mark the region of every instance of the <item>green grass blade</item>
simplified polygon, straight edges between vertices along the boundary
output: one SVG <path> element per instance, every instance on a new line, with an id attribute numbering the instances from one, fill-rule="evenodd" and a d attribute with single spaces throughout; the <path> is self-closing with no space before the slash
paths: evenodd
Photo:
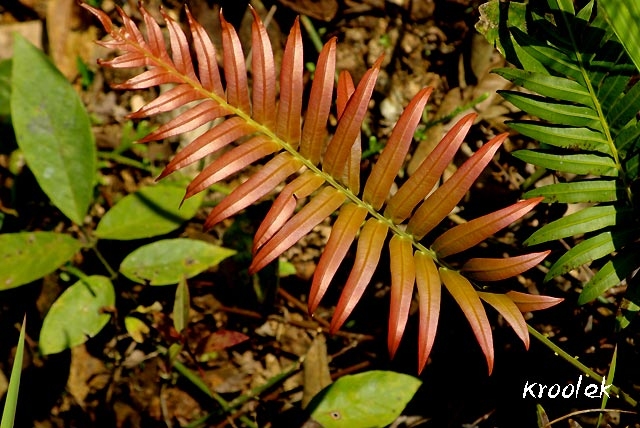
<path id="1" fill-rule="evenodd" d="M 578 181 L 554 184 L 534 189 L 525 193 L 524 197 L 529 198 L 539 196 L 544 196 L 547 203 L 557 202 L 566 203 L 584 203 L 607 202 L 613 202 L 621 199 L 622 188 L 617 180 L 597 180 Z"/>
<path id="2" fill-rule="evenodd" d="M 524 243 L 526 245 L 534 245 L 575 235 L 591 232 L 612 226 L 624 224 L 633 220 L 633 210 L 629 208 L 612 205 L 599 206 L 589 207 L 571 214 L 545 225 L 540 229 L 533 233 Z"/>
<path id="3" fill-rule="evenodd" d="M 609 157 L 592 154 L 556 154 L 551 152 L 538 150 L 519 150 L 511 154 L 515 157 L 528 163 L 538 166 L 557 171 L 582 175 L 597 175 L 611 177 L 617 177 L 619 172 L 613 159 Z"/>
<path id="4" fill-rule="evenodd" d="M 17 405 L 22 367 L 24 351 L 25 333 L 26 317 L 25 315 L 22 325 L 12 370 L 1 422 L 0 423 L 0 428 L 13 428 Z"/>

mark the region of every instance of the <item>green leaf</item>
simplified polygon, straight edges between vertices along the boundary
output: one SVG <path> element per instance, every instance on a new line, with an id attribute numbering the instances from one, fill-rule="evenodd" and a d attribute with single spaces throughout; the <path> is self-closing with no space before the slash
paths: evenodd
<path id="1" fill-rule="evenodd" d="M 585 128 L 564 126 L 552 126 L 538 122 L 530 122 L 520 121 L 518 122 L 508 122 L 509 126 L 515 130 L 523 134 L 539 141 L 556 147 L 573 150 L 597 151 L 611 156 L 611 149 L 602 133 Z"/>
<path id="2" fill-rule="evenodd" d="M 4 234 L 0 235 L 0 278 L 0 291 L 20 286 L 40 278 L 54 271 L 60 266 L 72 258 L 83 246 L 80 242 L 67 235 L 51 232 L 23 232 L 11 234 Z"/>
<path id="3" fill-rule="evenodd" d="M 14 422 L 17 405 L 22 368 L 23 364 L 24 348 L 25 337 L 26 315 L 22 324 L 15 356 L 8 388 L 6 392 L 6 399 L 1 421 L 0 422 L 0 428 L 11 428 L 14 426 Z"/>
<path id="4" fill-rule="evenodd" d="M 108 322 L 111 316 L 104 308 L 113 307 L 115 303 L 115 292 L 111 282 L 107 277 L 95 275 L 81 279 L 65 290 L 53 304 L 45 317 L 40 335 L 39 346 L 42 354 L 46 355 L 61 352 L 65 350 L 84 343 L 90 338 L 98 334 Z"/>
<path id="5" fill-rule="evenodd" d="M 526 28 L 527 23 L 526 18 L 526 4 L 515 2 L 504 3 L 497 0 L 491 0 L 479 6 L 480 19 L 475 26 L 476 30 L 482 34 L 490 44 L 496 47 L 502 55 L 508 58 L 508 53 L 511 49 L 508 33 L 505 33 L 506 21 L 512 26 L 516 26 L 520 28 Z M 505 21 L 505 8 L 507 17 Z"/>
<path id="6" fill-rule="evenodd" d="M 622 226 L 633 221 L 633 210 L 626 207 L 621 207 L 614 205 L 604 205 L 586 208 L 547 224 L 532 234 L 524 243 L 526 245 L 534 245 L 575 235 L 591 232 L 602 229 L 606 227 L 618 225 Z"/>
<path id="7" fill-rule="evenodd" d="M 0 121 L 5 117 L 7 117 L 11 115 L 10 108 L 11 84 L 11 77 L 12 61 L 9 59 L 0 61 Z"/>
<path id="8" fill-rule="evenodd" d="M 635 251 L 624 252 L 618 255 L 604 265 L 584 287 L 578 298 L 578 304 L 581 305 L 590 302 L 609 289 L 620 284 L 625 278 L 638 268 L 640 264 L 640 254 L 635 248 Z"/>
<path id="9" fill-rule="evenodd" d="M 551 76 L 540 73 L 509 68 L 502 68 L 491 71 L 518 85 L 537 93 L 560 100 L 574 102 L 589 107 L 593 107 L 593 99 L 588 90 L 575 81 L 560 77 Z"/>
<path id="10" fill-rule="evenodd" d="M 169 285 L 179 283 L 182 278 L 190 278 L 218 264 L 223 260 L 235 254 L 234 250 L 221 247 L 202 241 L 190 239 L 179 238 L 157 241 L 139 248 L 128 255 L 123 261 L 120 267 L 120 272 L 133 281 L 140 283 L 148 283 L 152 285 Z"/>
<path id="11" fill-rule="evenodd" d="M 558 154 L 547 151 L 537 150 L 519 150 L 512 153 L 513 156 L 526 162 L 556 171 L 571 173 L 581 175 L 597 175 L 613 177 L 618 176 L 618 170 L 615 163 L 611 157 L 592 154 Z"/>
<path id="12" fill-rule="evenodd" d="M 599 118 L 594 110 L 590 108 L 582 106 L 525 93 L 510 91 L 497 91 L 502 97 L 513 104 L 520 109 L 543 120 L 562 125 L 582 127 L 601 128 Z"/>
<path id="13" fill-rule="evenodd" d="M 55 206 L 65 215 L 77 224 L 83 224 L 85 215 L 93 196 L 93 190 L 96 174 L 96 151 L 89 117 L 77 93 L 65 78 L 46 57 L 45 55 L 21 36 L 16 34 L 12 70 L 11 115 L 17 142 L 24 154 L 27 163 L 41 188 Z"/>
<path id="14" fill-rule="evenodd" d="M 605 232 L 585 240 L 580 243 L 568 251 L 554 263 L 545 277 L 545 282 L 556 276 L 566 273 L 580 266 L 608 255 L 615 251 L 620 249 L 627 243 L 635 238 L 638 229 L 626 230 L 611 232 Z"/>
<path id="15" fill-rule="evenodd" d="M 173 320 L 174 326 L 177 332 L 180 333 L 186 328 L 189 322 L 190 300 L 190 295 L 188 285 L 185 277 L 182 277 L 179 282 L 176 291 L 173 310 Z"/>
<path id="16" fill-rule="evenodd" d="M 142 188 L 135 193 L 125 196 L 108 211 L 98 224 L 95 233 L 99 238 L 121 240 L 129 240 L 145 238 L 166 234 L 180 227 L 182 223 L 192 218 L 200 207 L 203 197 L 202 193 L 188 199 L 180 206 L 184 193 L 184 188 L 179 184 L 168 182 L 162 182 L 156 185 Z"/>
<path id="17" fill-rule="evenodd" d="M 593 180 L 579 181 L 564 183 L 553 184 L 534 189 L 525 193 L 523 197 L 528 198 L 539 196 L 545 196 L 545 202 L 551 203 L 555 202 L 568 203 L 573 203 L 612 202 L 619 199 L 619 194 L 622 190 L 616 180 Z"/>
<path id="18" fill-rule="evenodd" d="M 387 371 L 369 371 L 360 374 L 343 376 L 316 395 L 308 406 L 311 412 L 311 418 L 325 428 L 366 428 L 385 427 L 396 419 L 413 396 L 421 384 L 419 379 L 403 374 Z"/>
<path id="19" fill-rule="evenodd" d="M 640 5 L 637 1 L 619 0 L 598 0 L 598 5 L 602 7 L 605 11 L 607 20 L 611 25 L 618 38 L 633 61 L 637 69 L 640 70 L 640 43 L 637 42 L 640 40 Z"/>

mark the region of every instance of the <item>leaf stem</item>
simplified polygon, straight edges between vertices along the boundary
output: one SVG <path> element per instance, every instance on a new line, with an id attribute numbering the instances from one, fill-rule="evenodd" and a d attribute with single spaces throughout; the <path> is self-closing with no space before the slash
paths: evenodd
<path id="1" fill-rule="evenodd" d="M 600 383 L 602 382 L 604 378 L 582 363 L 576 358 L 569 354 L 544 335 L 527 323 L 528 332 L 532 335 L 548 348 L 589 377 Z M 630 405 L 635 408 L 638 406 L 638 402 L 618 387 L 612 384 L 610 388 L 611 393 L 620 398 Z"/>

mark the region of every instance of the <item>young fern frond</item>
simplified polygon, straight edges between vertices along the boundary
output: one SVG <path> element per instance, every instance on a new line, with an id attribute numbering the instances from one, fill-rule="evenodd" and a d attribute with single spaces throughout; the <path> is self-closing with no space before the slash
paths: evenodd
<path id="1" fill-rule="evenodd" d="M 389 248 L 391 263 L 391 307 L 389 325 L 389 352 L 395 354 L 407 322 L 412 294 L 417 286 L 420 314 L 419 357 L 420 371 L 426 364 L 436 331 L 442 282 L 461 306 L 485 354 L 490 372 L 493 365 L 492 334 L 481 298 L 506 316 L 526 345 L 528 340 L 521 313 L 513 310 L 522 298 L 518 293 L 486 297 L 463 274 L 485 281 L 498 280 L 519 274 L 545 258 L 547 251 L 509 259 L 470 260 L 459 273 L 445 259 L 474 245 L 528 213 L 542 198 L 525 201 L 457 227 L 439 237 L 431 248 L 421 239 L 444 219 L 465 194 L 507 136 L 497 136 L 470 158 L 444 185 L 428 196 L 461 144 L 476 115 L 470 114 L 454 125 L 435 150 L 393 196 L 389 193 L 407 154 L 431 90 L 426 87 L 415 96 L 397 122 L 380 157 L 360 191 L 360 133 L 382 60 L 378 60 L 355 87 L 348 72 L 340 73 L 336 90 L 338 121 L 334 134 L 327 141 L 327 123 L 334 96 L 336 39 L 329 40 L 320 53 L 302 127 L 303 87 L 302 37 L 297 20 L 285 45 L 280 76 L 280 93 L 276 103 L 275 85 L 276 73 L 270 44 L 264 27 L 255 13 L 252 29 L 252 88 L 250 92 L 244 58 L 235 30 L 220 16 L 222 24 L 223 67 L 226 85 L 222 84 L 214 47 L 203 29 L 187 11 L 197 72 L 190 57 L 188 41 L 177 23 L 165 14 L 172 54 L 167 51 L 158 24 L 141 8 L 147 30 L 146 40 L 131 19 L 120 9 L 124 27 L 117 29 L 103 11 L 83 5 L 100 20 L 112 39 L 101 44 L 121 51 L 121 55 L 101 65 L 124 68 L 146 66 L 148 70 L 116 87 L 124 89 L 140 89 L 171 82 L 176 85 L 131 116 L 136 118 L 173 110 L 193 101 L 199 101 L 143 139 L 150 141 L 180 134 L 216 119 L 224 119 L 186 146 L 170 161 L 160 178 L 223 148 L 230 147 L 193 179 L 184 196 L 188 198 L 263 158 L 272 157 L 211 210 L 204 226 L 210 227 L 241 210 L 273 191 L 280 184 L 287 181 L 255 235 L 250 273 L 265 267 L 330 215 L 337 212 L 332 231 L 313 278 L 309 300 L 309 311 L 314 312 L 353 242 L 357 240 L 355 262 L 338 303 L 330 329 L 336 332 L 352 311 L 370 281 L 385 246 Z M 527 296 L 527 311 L 557 304 L 561 300 L 543 296 Z"/>
<path id="2" fill-rule="evenodd" d="M 480 27 L 490 41 L 496 43 L 508 61 L 519 67 L 494 70 L 500 75 L 536 94 L 511 91 L 501 93 L 506 100 L 540 120 L 509 122 L 512 128 L 540 142 L 540 149 L 515 151 L 514 156 L 529 163 L 555 171 L 578 175 L 574 180 L 543 186 L 527 192 L 524 197 L 544 197 L 546 202 L 593 204 L 544 226 L 535 232 L 525 243 L 532 245 L 586 233 L 585 239 L 561 256 L 548 271 L 547 280 L 599 259 L 605 262 L 596 275 L 585 284 L 578 301 L 582 304 L 591 301 L 610 288 L 619 284 L 640 266 L 636 244 L 640 231 L 632 184 L 638 179 L 640 151 L 640 124 L 636 115 L 640 110 L 640 87 L 634 79 L 638 72 L 600 9 L 596 10 L 592 0 L 582 10 L 575 11 L 573 0 L 549 0 L 546 8 L 539 4 L 510 4 L 506 23 L 498 15 L 500 3 L 496 0 L 482 6 L 483 20 L 490 25 Z M 506 33 L 491 33 L 492 25 L 508 29 Z M 514 24 L 526 20 L 527 28 Z M 637 45 L 637 39 L 629 44 Z"/>

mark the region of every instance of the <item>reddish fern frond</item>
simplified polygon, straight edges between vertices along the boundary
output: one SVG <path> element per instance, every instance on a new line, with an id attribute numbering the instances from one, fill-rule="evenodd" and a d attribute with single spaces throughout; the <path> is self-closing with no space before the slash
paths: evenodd
<path id="1" fill-rule="evenodd" d="M 330 330 L 338 331 L 363 295 L 377 267 L 387 240 L 391 264 L 391 303 L 388 344 L 390 354 L 395 355 L 408 320 L 410 304 L 416 288 L 419 308 L 419 370 L 427 363 L 437 330 L 442 284 L 462 308 L 487 359 L 490 372 L 493 365 L 492 333 L 481 299 L 499 310 L 527 346 L 529 340 L 519 311 L 542 309 L 558 303 L 558 299 L 512 292 L 500 295 L 477 291 L 481 288 L 468 280 L 495 281 L 516 275 L 540 262 L 548 253 L 537 253 L 504 259 L 471 259 L 458 270 L 445 259 L 479 243 L 528 213 L 540 201 L 532 198 L 458 226 L 439 236 L 431 246 L 422 238 L 442 222 L 468 190 L 505 140 L 506 134 L 490 140 L 433 193 L 446 167 L 452 160 L 477 115 L 466 115 L 449 131 L 415 172 L 391 195 L 391 190 L 408 152 L 432 88 L 420 90 L 401 115 L 360 192 L 361 129 L 383 59 L 379 58 L 356 85 L 347 71 L 340 72 L 335 96 L 336 39 L 329 40 L 320 52 L 308 101 L 304 102 L 302 32 L 297 19 L 286 41 L 279 78 L 280 94 L 275 93 L 277 76 L 272 48 L 265 27 L 253 9 L 251 79 L 247 73 L 244 53 L 235 29 L 220 15 L 224 85 L 213 42 L 187 9 L 189 40 L 177 23 L 163 12 L 170 47 L 166 47 L 161 27 L 143 7 L 141 12 L 146 28 L 146 37 L 122 10 L 118 9 L 124 27 L 116 28 L 104 12 L 83 4 L 101 23 L 112 39 L 101 43 L 122 53 L 112 60 L 99 62 L 104 66 L 120 68 L 146 67 L 145 71 L 114 87 L 127 90 L 148 88 L 166 84 L 175 85 L 130 116 L 140 118 L 184 108 L 182 112 L 143 139 L 149 141 L 176 136 L 216 120 L 214 125 L 177 153 L 160 174 L 160 179 L 213 153 L 218 156 L 197 175 L 187 187 L 185 199 L 265 158 L 266 162 L 212 209 L 204 225 L 206 229 L 233 215 L 274 191 L 285 182 L 255 236 L 250 272 L 256 272 L 274 260 L 325 219 L 338 211 L 328 242 L 315 270 L 309 297 L 309 312 L 315 311 L 353 243 L 357 241 L 354 263 L 335 310 Z M 327 124 L 335 97 L 337 122 L 334 134 L 328 137 Z"/>

